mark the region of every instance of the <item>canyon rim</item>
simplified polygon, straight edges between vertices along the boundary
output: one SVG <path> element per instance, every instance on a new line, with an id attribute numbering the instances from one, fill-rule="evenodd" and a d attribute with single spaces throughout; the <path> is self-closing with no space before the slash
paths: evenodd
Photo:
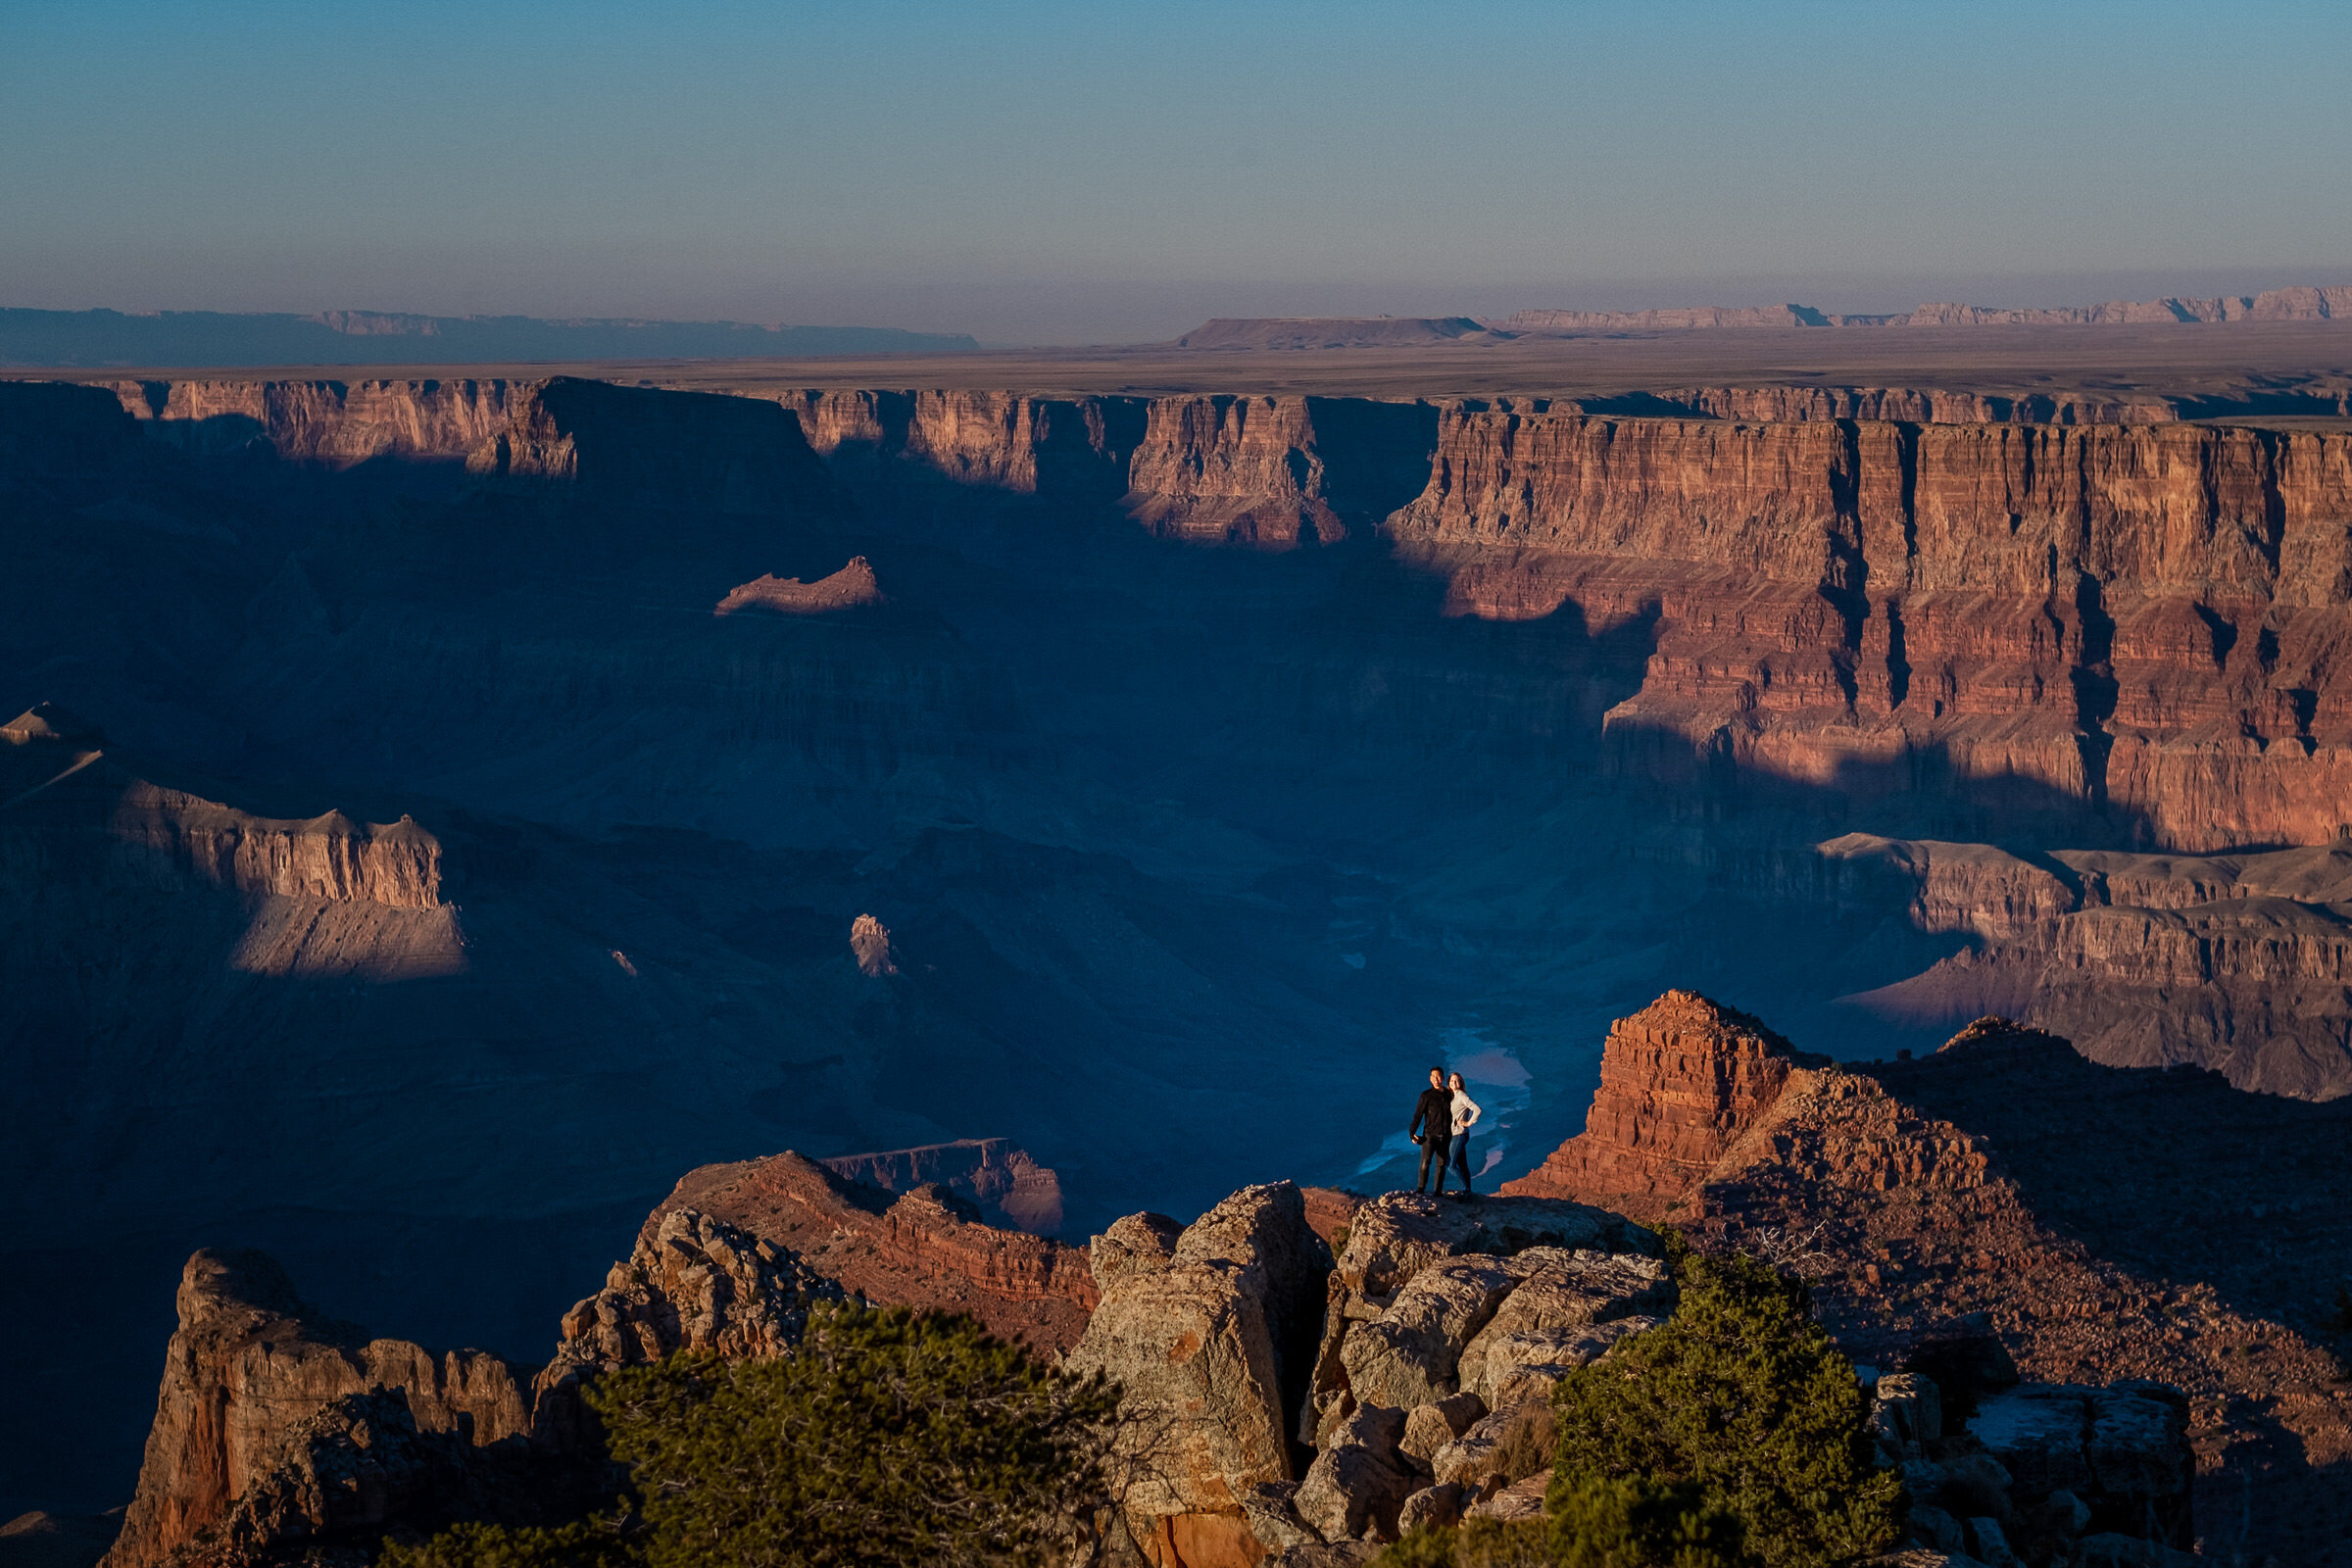
<path id="1" fill-rule="evenodd" d="M 1562 1146 L 1592 1107 L 1595 1132 L 1652 1125 L 1600 1045 L 1670 988 L 1720 998 L 1830 1061 L 1926 1057 L 1980 1014 L 2005 1014 L 2101 1071 L 2185 1081 L 2299 1128 L 2352 1091 L 2352 693 L 2337 670 L 2352 617 L 2352 433 L 2325 368 L 2278 385 L 2014 387 L 1950 346 L 2017 323 L 1903 326 L 1953 359 L 1922 384 L 1705 383 L 1675 359 L 1642 385 L 1368 396 L 1333 330 L 1269 348 L 1226 322 L 1208 348 L 1138 350 L 1116 374 L 1166 391 L 1064 390 L 1099 367 L 978 359 L 940 385 L 839 384 L 843 366 L 681 366 L 655 375 L 88 373 L 0 382 L 0 467 L 21 589 L 0 648 L 0 944 L 7 962 L 9 1325 L 30 1365 L 0 1404 L 27 1505 L 94 1513 L 131 1494 L 182 1265 L 197 1249 L 265 1249 L 316 1306 L 231 1258 L 178 1308 L 353 1319 L 521 1367 L 512 1386 L 436 1364 L 475 1433 L 518 1431 L 553 1322 L 579 1365 L 613 1361 L 657 1307 L 600 1281 L 642 1221 L 777 1297 L 813 1286 L 746 1250 L 757 1236 L 851 1290 L 959 1309 L 1054 1352 L 1128 1310 L 1083 1247 L 1140 1209 L 1194 1216 L 1288 1180 L 1343 1278 L 1334 1213 L 1410 1178 L 1396 1135 L 1424 1069 L 1459 1059 L 1495 1084 L 1483 1177 L 1657 1221 L 1754 1130 L 1793 1058 L 1758 1048 L 1724 1102 L 1652 1144 Z M 2183 1301 L 2200 1281 L 2321 1362 L 2330 1279 L 2246 1286 L 2136 1233 L 2144 1273 L 2066 1298 Z M 2295 1371 L 2266 1393 L 2221 1374 L 2183 1431 L 2207 1471 L 2258 1483 L 2214 1432 L 2333 1434 L 2280 1414 Z M 1246 1464 L 1136 1517 L 1182 1555 L 1240 1529 L 1220 1491 Z M 2006 1323 L 2033 1376 L 2101 1386 L 2162 1365 L 2073 1351 Z M 2000 1220 L 2018 1269 L 2098 1228 L 2031 1203 Z M 1509 380 L 1540 348 L 1450 334 L 1429 353 L 1493 355 Z M 1855 1279 L 1911 1245 L 1852 1218 Z M 1313 1389 L 1274 1396 L 1264 1482 Z M 2267 1249 L 2301 1222 L 2251 1201 L 2240 1222 Z M 1854 1309 L 1852 1333 L 1892 1335 L 1917 1306 Z M 2268 330 L 2225 319 L 2084 332 Z"/>

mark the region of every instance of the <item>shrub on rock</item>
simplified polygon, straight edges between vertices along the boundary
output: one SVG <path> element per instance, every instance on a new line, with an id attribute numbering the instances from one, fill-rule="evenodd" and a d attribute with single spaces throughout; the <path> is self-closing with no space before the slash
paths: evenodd
<path id="1" fill-rule="evenodd" d="M 1569 1372 L 1554 1393 L 1560 1434 L 1555 1479 L 1546 1504 L 1556 1523 L 1576 1510 L 1636 1509 L 1633 1494 L 1592 1491 L 1594 1482 L 1634 1484 L 1646 1510 L 1666 1495 L 1692 1497 L 1701 1515 L 1717 1512 L 1736 1521 L 1744 1540 L 1735 1560 L 1774 1568 L 1810 1568 L 1851 1561 L 1890 1547 L 1900 1531 L 1901 1492 L 1897 1475 L 1875 1468 L 1867 1399 L 1848 1361 L 1810 1316 L 1807 1289 L 1751 1258 L 1690 1256 L 1683 1266 L 1680 1308 L 1664 1325 L 1622 1340 L 1608 1359 Z"/>
<path id="2" fill-rule="evenodd" d="M 799 1349 L 777 1358 L 733 1361 L 699 1352 L 608 1373 L 588 1388 L 585 1401 L 602 1421 L 611 1455 L 627 1466 L 638 1521 L 617 1534 L 591 1522 L 555 1531 L 454 1530 L 416 1548 L 388 1553 L 385 1568 L 620 1568 L 632 1559 L 648 1568 L 862 1568 L 917 1562 L 945 1567 L 1054 1562 L 1068 1552 L 1070 1521 L 1087 1515 L 1103 1494 L 1103 1457 L 1118 1396 L 1102 1377 L 1075 1378 L 1050 1368 L 962 1316 L 845 1307 L 813 1312 Z"/>

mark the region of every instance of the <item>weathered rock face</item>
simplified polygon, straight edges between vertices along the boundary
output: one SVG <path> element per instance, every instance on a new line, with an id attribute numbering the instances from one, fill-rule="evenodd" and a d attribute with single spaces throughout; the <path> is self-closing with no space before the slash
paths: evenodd
<path id="1" fill-rule="evenodd" d="M 2352 889 L 2352 849 L 2342 844 L 2231 856 L 2187 857 L 2061 850 L 2032 861 L 1986 846 L 1894 841 L 1856 833 L 1818 847 L 1844 874 L 1878 875 L 1909 892 L 1912 922 L 1921 931 L 1966 933 L 1980 943 L 1909 980 L 1852 998 L 1852 1005 L 1886 1019 L 1946 1025 L 1989 1012 L 2006 1012 L 2066 1036 L 2092 1060 L 2135 1067 L 2189 1061 L 2221 1070 L 2243 1090 L 2328 1100 L 2346 1092 L 2343 1054 L 2352 1023 L 2343 978 L 2352 972 L 2352 950 L 2331 910 Z"/>
<path id="2" fill-rule="evenodd" d="M 495 485 L 527 491 L 550 485 L 601 502 L 666 508 L 707 508 L 731 514 L 829 514 L 841 509 L 832 479 L 792 418 L 763 401 L 718 395 L 669 393 L 559 377 L 514 396 L 507 423 L 465 456 L 468 471 Z"/>
<path id="3" fill-rule="evenodd" d="M 1158 1568 L 1200 1568 L 1221 1561 L 1254 1562 L 1264 1546 L 1249 1530 L 1243 1500 L 1251 1486 L 1298 1480 L 1289 1435 L 1308 1375 L 1331 1255 L 1307 1223 L 1298 1189 L 1287 1183 L 1240 1191 L 1174 1236 L 1163 1218 L 1146 1215 L 1122 1220 L 1097 1242 L 1103 1298 L 1065 1362 L 1074 1372 L 1103 1372 L 1126 1390 L 1126 1418 L 1115 1458 L 1120 1508 L 1133 1541 Z"/>
<path id="4" fill-rule="evenodd" d="M 1793 1048 L 1755 1019 L 1690 993 L 1677 991 L 1612 1026 L 1603 1049 L 1601 1078 L 1583 1134 L 1561 1146 L 1536 1171 L 1504 1186 L 1507 1194 L 1573 1198 L 1655 1220 L 1690 1197 L 1730 1147 L 1769 1112 L 1798 1062 Z"/>
<path id="5" fill-rule="evenodd" d="M 875 1302 L 967 1312 L 1001 1335 L 1022 1340 L 1043 1352 L 1066 1350 L 1077 1343 L 1100 1297 L 1084 1251 L 1047 1239 L 986 1224 L 972 1203 L 948 1187 L 923 1179 L 897 1197 L 792 1152 L 758 1160 L 703 1167 L 688 1174 L 648 1219 L 643 1237 L 657 1237 L 672 1212 L 688 1208 L 757 1240 L 791 1250 L 808 1268 Z M 854 1156 L 852 1162 L 875 1161 L 895 1175 L 912 1175 L 930 1151 L 908 1151 L 897 1155 Z M 1012 1178 L 1003 1195 L 1018 1201 L 1019 1182 L 1008 1151 L 1000 1169 Z M 946 1145 L 939 1160 L 952 1168 L 963 1159 Z M 986 1161 L 964 1174 L 978 1189 Z M 1029 1196 L 1042 1195 L 1045 1184 L 1032 1176 Z"/>
<path id="6" fill-rule="evenodd" d="M 811 1303 L 844 1298 L 840 1287 L 774 1245 L 691 1209 L 675 1207 L 662 1214 L 651 1238 L 641 1238 L 630 1257 L 613 1265 L 604 1290 L 578 1303 L 563 1317 L 561 1342 L 542 1382 L 580 1368 L 608 1369 L 656 1361 L 679 1351 L 710 1351 L 729 1358 L 764 1358 L 782 1354 L 801 1338 Z"/>
<path id="7" fill-rule="evenodd" d="M 239 894 L 376 904 L 401 910 L 441 907 L 442 847 L 432 835 L 405 816 L 393 824 L 363 824 L 337 810 L 304 821 L 270 820 L 139 778 L 108 759 L 103 734 L 50 705 L 41 705 L 0 727 L 0 796 L 13 808 L 9 831 L 20 856 L 44 857 L 63 851 L 62 839 L 101 831 L 118 846 L 123 874 L 189 878 Z"/>
<path id="8" fill-rule="evenodd" d="M 529 1398 L 513 1369 L 485 1352 L 453 1351 L 440 1358 L 407 1342 L 364 1339 L 348 1326 L 323 1322 L 300 1302 L 281 1270 L 263 1253 L 199 1251 L 188 1263 L 178 1296 L 179 1327 L 171 1344 L 138 1488 L 108 1568 L 149 1568 L 211 1529 L 229 1528 L 246 1544 L 271 1544 L 382 1520 L 395 1501 L 413 1500 L 448 1483 L 450 1462 L 458 1450 L 524 1441 L 531 1428 Z"/>
<path id="9" fill-rule="evenodd" d="M 1684 414 L 1750 422 L 1794 422 L 1824 420 L 1863 420 L 1919 423 L 2133 424 L 2167 422 L 2182 416 L 2174 401 L 2159 397 L 2100 397 L 2084 393 L 2004 396 L 1932 388 L 1724 386 L 1674 389 L 1621 400 L 1641 407 L 1612 408 L 1608 400 L 1577 399 L 1580 411 L 1600 416 L 1644 413 L 1667 416 Z"/>
<path id="10" fill-rule="evenodd" d="M 896 1194 L 926 1184 L 942 1186 L 978 1207 L 989 1223 L 1048 1237 L 1059 1229 L 1063 1215 L 1059 1176 L 1004 1138 L 968 1140 L 899 1151 L 829 1157 L 821 1163 L 837 1175 Z"/>
<path id="11" fill-rule="evenodd" d="M 259 443 L 288 461 L 346 466 L 385 457 L 441 462 L 460 461 L 503 432 L 525 400 L 531 383 L 470 378 L 341 381 L 160 380 L 112 383 L 122 407 L 144 424 L 148 434 L 185 452 L 214 455 Z"/>
<path id="12" fill-rule="evenodd" d="M 1203 397 L 1155 399 L 1150 405 L 1145 435 L 1130 461 L 1127 512 L 1152 531 L 1180 538 L 1275 548 L 1337 543 L 1403 499 L 1423 478 L 1435 411 L 1421 405 L 1309 398 Z"/>
<path id="13" fill-rule="evenodd" d="M 544 380 L 199 381 L 121 382 L 110 389 L 152 437 L 183 452 L 204 456 L 256 448 L 289 461 L 340 468 L 379 459 L 459 466 L 487 482 L 518 491 L 555 489 L 596 501 L 659 507 L 709 507 L 727 514 L 833 514 L 839 505 L 833 482 L 795 423 L 761 400 L 661 392 L 567 377 Z"/>
<path id="14" fill-rule="evenodd" d="M 1674 1296 L 1651 1234 L 1600 1210 L 1558 1200 L 1502 1197 L 1468 1205 L 1394 1193 L 1358 1209 L 1329 1284 L 1322 1345 L 1298 1435 L 1321 1450 L 1300 1495 L 1300 1512 L 1326 1529 L 1389 1538 L 1399 1527 L 1404 1501 L 1432 1483 L 1453 1490 L 1417 1504 L 1412 1517 L 1452 1515 L 1548 1464 L 1548 1396 L 1565 1371 L 1599 1358 L 1623 1336 L 1654 1324 Z M 1386 1478 L 1392 1467 L 1412 1478 L 1400 1491 Z"/>
<path id="15" fill-rule="evenodd" d="M 829 458 L 836 471 L 859 480 L 891 475 L 979 489 L 1068 500 L 1116 496 L 1145 424 L 1146 400 L 1127 398 L 1048 399 L 1004 392 L 888 391 L 791 391 L 775 395 L 778 404 L 798 418 L 813 449 Z"/>

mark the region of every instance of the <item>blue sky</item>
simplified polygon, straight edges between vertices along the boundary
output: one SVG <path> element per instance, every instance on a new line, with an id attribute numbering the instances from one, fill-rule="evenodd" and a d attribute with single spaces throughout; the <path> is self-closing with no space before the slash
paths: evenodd
<path id="1" fill-rule="evenodd" d="M 2028 304 L 2352 278 L 2352 5 L 716 5 L 0 3 L 0 304 L 59 307 L 428 310 L 728 317 L 972 330 L 996 341 L 1090 341 L 1165 335 L 1212 312 L 1438 312 L 1798 299 L 1836 309 L 1900 308 L 1932 296 Z"/>

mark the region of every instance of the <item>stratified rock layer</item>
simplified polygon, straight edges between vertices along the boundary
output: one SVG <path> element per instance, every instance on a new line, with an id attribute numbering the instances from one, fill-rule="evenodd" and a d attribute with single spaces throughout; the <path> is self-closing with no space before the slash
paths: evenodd
<path id="1" fill-rule="evenodd" d="M 1964 800 L 2025 783 L 2057 807 L 2121 814 L 2150 843 L 2180 850 L 2328 841 L 2352 814 L 2352 697 L 2327 676 L 2352 593 L 2352 435 L 2192 426 L 2086 427 L 1620 420 L 1505 404 L 1446 411 L 1428 489 L 1387 524 L 1399 548 L 1449 575 L 1457 612 L 1512 620 L 1548 616 L 1569 606 L 1596 630 L 1654 615 L 1642 687 L 1607 717 L 1619 768 L 1668 785 L 1695 788 L 1723 760 L 1757 778 L 1830 787 L 1860 800 L 1914 789 L 1931 764 L 1936 787 Z"/>
<path id="2" fill-rule="evenodd" d="M 1691 993 L 1676 991 L 1612 1026 L 1603 1048 L 1601 1077 L 1583 1134 L 1556 1149 L 1535 1172 L 1504 1185 L 1505 1194 L 1578 1199 L 1648 1220 L 1660 1218 L 1692 1193 L 1733 1144 L 1772 1108 L 1797 1062 L 1793 1048 L 1755 1019 Z"/>

